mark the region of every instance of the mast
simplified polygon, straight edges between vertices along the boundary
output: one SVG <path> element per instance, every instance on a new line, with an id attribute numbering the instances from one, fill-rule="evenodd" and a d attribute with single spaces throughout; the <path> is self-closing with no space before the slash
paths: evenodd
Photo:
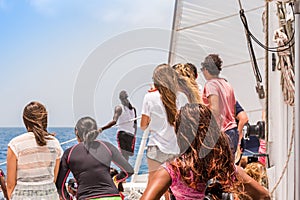
<path id="1" fill-rule="evenodd" d="M 172 55 L 174 52 L 175 46 L 174 37 L 175 39 L 176 30 L 176 26 L 178 18 L 177 19 L 177 14 L 179 7 L 178 5 L 179 1 L 177 0 L 175 0 L 173 19 L 172 29 L 170 41 L 169 53 L 168 60 L 168 64 L 171 65 L 173 64 L 173 60 L 174 56 Z"/>
<path id="2" fill-rule="evenodd" d="M 300 185 L 300 134 L 300 104 L 299 106 L 300 100 L 300 68 L 299 70 L 300 64 L 300 12 L 300 0 L 296 0 L 294 6 L 295 6 L 294 11 L 295 9 L 295 146 L 294 144 L 295 150 L 295 183 L 294 187 L 295 193 L 295 199 L 300 199 L 300 189 L 299 191 Z"/>

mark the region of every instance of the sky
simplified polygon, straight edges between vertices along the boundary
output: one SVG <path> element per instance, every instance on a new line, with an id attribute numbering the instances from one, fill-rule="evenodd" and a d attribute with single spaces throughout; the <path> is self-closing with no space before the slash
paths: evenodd
<path id="1" fill-rule="evenodd" d="M 119 104 L 118 93 L 123 89 L 128 91 L 130 99 L 140 113 L 143 97 L 149 87 L 154 67 L 159 64 L 167 62 L 174 3 L 172 0 L 114 0 L 106 1 L 92 0 L 88 1 L 80 0 L 0 0 L 0 90 L 1 94 L 0 113 L 0 127 L 22 127 L 22 113 L 25 106 L 32 101 L 38 101 L 45 105 L 48 111 L 48 127 L 73 127 L 77 120 L 81 117 L 89 115 L 95 118 L 100 126 L 112 119 L 114 105 Z"/>

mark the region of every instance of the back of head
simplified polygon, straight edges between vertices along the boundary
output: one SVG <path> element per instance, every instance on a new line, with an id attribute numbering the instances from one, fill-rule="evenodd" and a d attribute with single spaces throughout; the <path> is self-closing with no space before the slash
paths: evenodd
<path id="1" fill-rule="evenodd" d="M 123 99 L 127 99 L 128 97 L 128 95 L 126 91 L 124 90 L 122 90 L 119 94 L 119 99 L 122 100 Z"/>
<path id="2" fill-rule="evenodd" d="M 208 72 L 212 75 L 219 75 L 219 74 L 222 69 L 222 65 L 223 61 L 221 59 L 218 54 L 209 54 L 206 58 L 205 56 L 204 62 L 201 63 L 202 67 L 208 70 Z"/>
<path id="3" fill-rule="evenodd" d="M 86 144 L 88 144 L 95 140 L 99 134 L 100 133 L 97 128 L 97 124 L 95 120 L 93 118 L 89 117 L 84 117 L 79 120 L 78 121 L 75 127 L 75 129 L 77 132 L 77 134 L 78 138 Z"/>
<path id="4" fill-rule="evenodd" d="M 197 68 L 192 63 L 188 63 L 184 64 L 178 63 L 180 64 L 176 64 L 173 66 L 172 67 L 179 75 L 190 78 L 190 79 L 195 80 L 197 77 Z"/>
<path id="5" fill-rule="evenodd" d="M 23 121 L 26 127 L 27 131 L 32 132 L 34 133 L 36 141 L 38 145 L 42 146 L 46 145 L 46 141 L 47 137 L 49 134 L 47 131 L 47 112 L 45 106 L 38 102 L 31 102 L 27 105 L 26 105 L 23 111 Z"/>
<path id="6" fill-rule="evenodd" d="M 153 81 L 156 88 L 158 89 L 162 87 L 168 88 L 169 90 L 175 94 L 176 94 L 177 90 L 177 75 L 176 73 L 169 65 L 165 64 L 160 64 L 154 69 L 153 76 Z"/>
<path id="7" fill-rule="evenodd" d="M 221 182 L 231 181 L 234 170 L 234 165 L 228 139 L 226 135 L 220 131 L 216 121 L 208 107 L 201 104 L 187 104 L 181 108 L 176 118 L 175 125 L 175 130 L 180 151 L 184 159 L 178 158 L 173 162 L 171 164 L 180 172 L 183 179 L 190 187 L 196 188 L 198 183 L 206 183 L 210 178 L 215 178 Z M 190 172 L 194 173 L 192 178 Z"/>
<path id="8" fill-rule="evenodd" d="M 168 121 L 170 125 L 173 125 L 174 119 L 175 121 L 175 116 L 177 111 L 176 104 L 177 83 L 177 74 L 174 69 L 172 69 L 169 65 L 165 64 L 161 64 L 156 67 L 153 73 L 153 80 L 155 88 L 157 88 L 161 96 L 162 101 L 164 106 L 166 110 Z"/>
<path id="9" fill-rule="evenodd" d="M 258 162 L 253 162 L 246 165 L 245 172 L 251 177 L 263 186 L 267 188 L 268 186 L 268 179 L 266 170 L 265 166 Z"/>
<path id="10" fill-rule="evenodd" d="M 133 109 L 133 107 L 129 101 L 128 99 L 128 95 L 126 91 L 124 90 L 122 90 L 119 94 L 119 98 L 122 104 L 126 106 L 131 110 Z"/>
<path id="11" fill-rule="evenodd" d="M 178 84 L 179 90 L 185 94 L 187 96 L 190 103 L 202 103 L 202 99 L 201 98 L 199 89 L 198 85 L 196 81 L 197 75 L 197 70 L 196 68 L 192 63 L 180 64 L 181 63 L 177 64 L 172 67 L 178 74 Z"/>
<path id="12" fill-rule="evenodd" d="M 186 63 L 185 66 L 190 69 L 195 79 L 198 77 L 198 73 L 197 68 L 194 64 L 190 63 Z"/>

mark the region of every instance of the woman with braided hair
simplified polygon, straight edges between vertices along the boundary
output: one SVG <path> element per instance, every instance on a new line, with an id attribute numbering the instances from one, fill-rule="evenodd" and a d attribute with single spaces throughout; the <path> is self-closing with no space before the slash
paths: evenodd
<path id="1" fill-rule="evenodd" d="M 180 156 L 164 164 L 154 175 L 143 194 L 141 200 L 148 200 L 159 199 L 166 190 L 170 187 L 177 200 L 186 200 L 203 199 L 205 196 L 206 184 L 211 180 L 216 180 L 222 187 L 222 193 L 233 193 L 239 195 L 243 195 L 243 199 L 270 199 L 269 193 L 261 185 L 251 178 L 239 167 L 235 167 L 232 156 L 228 138 L 219 128 L 215 119 L 211 112 L 205 105 L 199 104 L 186 104 L 180 111 L 175 120 L 175 130 L 180 151 Z M 213 199 L 219 199 L 213 194 Z"/>
<path id="2" fill-rule="evenodd" d="M 188 99 L 189 103 L 202 103 L 199 86 L 196 80 L 198 73 L 197 75 L 197 70 L 195 66 L 191 63 L 182 64 L 180 63 L 173 66 L 172 67 L 178 74 L 178 86 L 180 91 L 184 94 L 185 94 Z"/>
<path id="3" fill-rule="evenodd" d="M 103 199 L 108 200 L 121 200 L 121 195 L 115 183 L 123 182 L 135 172 L 132 167 L 122 155 L 116 147 L 109 142 L 105 141 L 97 140 L 98 135 L 103 130 L 98 129 L 96 121 L 92 118 L 87 116 L 79 119 L 75 127 L 75 134 L 79 143 L 65 150 L 65 151 L 62 157 L 56 185 L 62 200 L 68 200 L 69 198 L 65 186 L 66 181 L 69 174 L 71 172 L 76 180 L 78 187 L 76 199 L 80 200 L 99 200 Z M 121 172 L 112 179 L 110 173 L 110 167 L 112 162 L 121 169 Z"/>
<path id="4" fill-rule="evenodd" d="M 48 200 L 59 199 L 55 183 L 57 177 L 61 155 L 63 151 L 57 139 L 47 132 L 47 112 L 45 107 L 39 102 L 31 102 L 24 108 L 23 115 L 23 121 L 28 132 L 20 135 L 12 139 L 8 144 L 7 159 L 7 191 L 9 199 L 15 200 L 22 199 L 38 200 L 43 199 Z"/>

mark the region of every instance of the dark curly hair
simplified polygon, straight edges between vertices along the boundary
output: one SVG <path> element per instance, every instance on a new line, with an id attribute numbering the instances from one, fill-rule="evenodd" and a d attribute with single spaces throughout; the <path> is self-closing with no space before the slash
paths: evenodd
<path id="1" fill-rule="evenodd" d="M 204 62 L 201 63 L 202 67 L 208 70 L 208 72 L 212 75 L 219 75 L 219 74 L 222 69 L 222 65 L 223 61 L 221 59 L 218 54 L 209 54 L 206 58 L 205 56 Z"/>
<path id="2" fill-rule="evenodd" d="M 228 138 L 226 134 L 220 131 L 216 121 L 208 107 L 201 104 L 187 104 L 179 110 L 180 111 L 176 117 L 175 124 L 175 130 L 177 137 L 177 141 L 180 148 L 181 155 L 170 163 L 170 164 L 174 171 L 180 174 L 183 181 L 190 187 L 200 191 L 201 193 L 201 185 L 205 185 L 209 179 L 214 178 L 220 182 L 223 187 L 223 191 L 228 192 L 238 191 L 242 188 L 237 186 L 238 178 L 235 173 L 235 169 L 234 162 L 230 147 Z"/>

